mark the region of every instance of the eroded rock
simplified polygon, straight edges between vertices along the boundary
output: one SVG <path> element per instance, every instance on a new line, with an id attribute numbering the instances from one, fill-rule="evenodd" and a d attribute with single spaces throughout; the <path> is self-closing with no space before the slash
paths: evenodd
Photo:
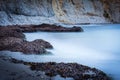
<path id="1" fill-rule="evenodd" d="M 19 25 L 20 26 L 16 25 L 13 26 L 18 26 L 20 29 L 21 27 L 22 32 L 34 32 L 38 31 L 51 32 L 83 32 L 83 29 L 80 27 L 73 27 L 69 28 L 61 26 L 54 25 L 46 24 L 42 24 L 40 25 L 23 25 L 21 26 Z"/>
<path id="2" fill-rule="evenodd" d="M 14 0 L 0 0 L 0 25 L 13 25 L 17 24 L 21 25 L 28 24 L 38 24 L 42 23 L 55 24 L 53 23 L 62 24 L 60 23 L 67 24 L 73 24 L 90 23 L 108 23 L 115 22 L 120 23 L 120 0 L 34 0 Z M 108 16 L 105 16 L 106 15 Z"/>
<path id="3" fill-rule="evenodd" d="M 54 25 L 44 24 L 40 24 L 42 25 L 37 25 L 32 27 L 37 29 L 37 30 L 51 32 L 83 32 L 83 29 L 80 27 L 75 27 L 69 28 L 61 26 Z"/>
<path id="4" fill-rule="evenodd" d="M 33 46 L 35 44 L 40 45 L 45 48 L 52 49 L 53 47 L 50 43 L 44 40 L 40 39 L 35 39 L 37 40 L 32 41 Z"/>
<path id="5" fill-rule="evenodd" d="M 17 26 L 8 26 L 6 27 L 0 27 L 0 50 L 7 50 L 17 52 L 22 52 L 26 54 L 30 54 L 32 53 L 39 54 L 46 53 L 46 49 L 45 51 L 46 48 L 52 49 L 53 47 L 50 43 L 41 39 L 38 39 L 34 41 L 30 42 L 29 42 L 25 40 L 25 36 L 22 32 L 21 28 Z"/>
<path id="6" fill-rule="evenodd" d="M 47 24 L 43 24 L 39 25 L 15 25 L 3 27 L 1 25 L 0 30 L 0 50 L 7 50 L 20 52 L 27 53 L 35 53 L 37 54 L 46 53 L 46 49 L 45 51 L 46 47 L 48 49 L 52 49 L 53 47 L 50 43 L 41 39 L 38 39 L 34 41 L 30 42 L 26 41 L 25 38 L 25 34 L 24 36 L 23 32 L 34 32 L 39 31 L 54 32 L 81 32 L 84 30 L 80 27 L 75 27 L 75 26 L 71 28 L 68 28 L 60 26 Z"/>
<path id="7" fill-rule="evenodd" d="M 0 27 L 0 38 L 5 37 L 12 37 L 21 38 L 25 38 L 25 35 L 21 32 L 20 28 L 16 27 Z"/>
<path id="8" fill-rule="evenodd" d="M 43 40 L 37 40 L 37 42 L 33 41 L 34 42 L 29 42 L 25 40 L 19 38 L 11 37 L 7 37 L 0 39 L 0 50 L 8 50 L 18 52 L 22 52 L 27 54 L 36 53 L 34 54 L 39 54 L 46 53 L 45 47 L 46 48 L 53 48 L 51 44 Z M 44 44 L 44 43 L 48 43 L 49 44 Z"/>
<path id="9" fill-rule="evenodd" d="M 12 60 L 11 58 L 11 62 L 16 63 L 20 63 L 30 66 L 31 70 L 40 71 L 44 71 L 46 75 L 52 77 L 58 75 L 59 75 L 66 78 L 69 77 L 71 77 L 75 79 L 76 80 L 111 80 L 105 73 L 95 68 L 90 68 L 90 67 L 75 63 L 57 63 L 53 62 L 41 63 L 25 62 L 21 60 L 17 60 L 13 58 Z"/>

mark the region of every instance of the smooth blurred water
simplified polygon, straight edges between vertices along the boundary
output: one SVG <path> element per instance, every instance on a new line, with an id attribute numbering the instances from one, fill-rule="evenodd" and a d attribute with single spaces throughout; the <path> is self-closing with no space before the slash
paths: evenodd
<path id="1" fill-rule="evenodd" d="M 28 41 L 32 41 L 36 39 L 43 39 L 51 43 L 54 47 L 54 49 L 52 50 L 47 50 L 51 52 L 51 54 L 43 55 L 24 55 L 20 53 L 16 54 L 8 54 L 14 57 L 18 57 L 18 58 L 26 61 L 37 62 L 48 62 L 52 61 L 57 62 L 74 62 L 92 67 L 98 68 L 114 78 L 114 80 L 120 80 L 120 68 L 119 70 L 120 64 L 120 24 L 106 24 L 102 25 L 98 25 L 82 26 L 84 30 L 85 31 L 81 33 L 81 32 L 56 33 L 50 32 L 41 32 L 29 33 L 25 33 L 26 37 L 26 38 Z"/>

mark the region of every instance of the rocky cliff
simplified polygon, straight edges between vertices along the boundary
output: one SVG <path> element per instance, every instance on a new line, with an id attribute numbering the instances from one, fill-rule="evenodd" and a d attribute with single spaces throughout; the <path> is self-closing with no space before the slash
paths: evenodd
<path id="1" fill-rule="evenodd" d="M 115 22 L 120 23 L 120 0 L 0 0 L 0 25 L 5 25 L 22 24 L 33 24 L 50 23 L 50 24 L 57 23 L 73 24 L 86 23 L 106 23 Z"/>

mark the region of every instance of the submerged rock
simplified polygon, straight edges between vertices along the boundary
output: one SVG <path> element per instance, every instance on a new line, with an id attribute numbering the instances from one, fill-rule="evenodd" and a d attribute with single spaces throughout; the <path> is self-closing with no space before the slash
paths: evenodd
<path id="1" fill-rule="evenodd" d="M 21 60 L 17 60 L 13 58 L 12 60 L 11 58 L 11 62 L 16 63 L 20 63 L 30 66 L 31 70 L 40 71 L 44 71 L 46 75 L 52 77 L 58 75 L 59 75 L 66 78 L 69 77 L 74 78 L 76 80 L 111 80 L 105 73 L 95 68 L 90 68 L 90 67 L 75 63 L 57 63 L 53 62 L 41 63 L 25 62 Z"/>

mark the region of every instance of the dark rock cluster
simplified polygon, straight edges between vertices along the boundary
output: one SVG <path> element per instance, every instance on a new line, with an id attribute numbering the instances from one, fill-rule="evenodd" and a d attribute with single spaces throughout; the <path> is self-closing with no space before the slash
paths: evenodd
<path id="1" fill-rule="evenodd" d="M 0 27 L 0 38 L 7 37 L 13 37 L 20 38 L 24 39 L 25 37 L 25 35 L 21 32 L 20 28 L 16 27 Z"/>
<path id="2" fill-rule="evenodd" d="M 76 80 L 111 80 L 105 73 L 95 68 L 90 68 L 90 67 L 75 63 L 57 63 L 53 62 L 41 63 L 25 62 L 21 60 L 17 60 L 13 58 L 12 60 L 11 58 L 11 62 L 16 63 L 22 63 L 22 64 L 30 66 L 31 70 L 42 71 L 44 71 L 46 75 L 52 77 L 58 75 L 62 76 L 60 77 L 66 77 L 64 78 L 70 77 L 74 78 Z"/>
<path id="3" fill-rule="evenodd" d="M 106 74 L 105 75 L 102 71 L 96 70 L 98 69 L 88 67 L 86 66 L 80 65 L 76 63 L 58 63 L 51 62 L 47 63 L 44 63 L 32 64 L 31 67 L 32 70 L 37 70 L 44 71 L 46 75 L 50 76 L 61 75 L 63 77 L 72 77 L 76 80 L 86 80 L 90 79 L 95 80 L 109 80 L 109 79 Z"/>
<path id="4" fill-rule="evenodd" d="M 75 27 L 75 26 L 71 28 L 68 28 L 60 26 L 52 25 L 46 24 L 42 24 L 40 25 L 32 26 L 32 29 L 30 30 L 41 31 L 54 32 L 83 32 L 83 29 L 80 27 Z"/>
<path id="5" fill-rule="evenodd" d="M 45 41 L 40 39 L 30 42 L 27 41 L 20 38 L 12 37 L 3 37 L 5 38 L 1 38 L 0 41 L 0 50 L 8 50 L 16 52 L 22 52 L 28 54 L 33 53 L 37 54 L 46 53 L 46 50 L 44 49 L 49 48 L 53 48 L 51 44 Z"/>
<path id="6" fill-rule="evenodd" d="M 83 29 L 80 27 L 76 27 L 76 26 L 69 28 L 55 25 L 46 24 L 43 24 L 39 25 L 18 25 L 6 26 L 9 27 L 12 29 L 23 32 L 34 32 L 38 31 L 51 32 L 83 32 Z"/>
<path id="7" fill-rule="evenodd" d="M 7 50 L 17 52 L 22 52 L 28 54 L 34 53 L 37 54 L 46 53 L 46 49 L 45 51 L 46 48 L 50 49 L 54 47 L 48 42 L 41 39 L 38 39 L 31 42 L 29 42 L 25 40 L 25 36 L 22 32 L 19 27 L 0 27 L 0 50 Z"/>
<path id="8" fill-rule="evenodd" d="M 79 32 L 83 31 L 82 28 L 79 27 L 67 28 L 59 26 L 44 24 L 40 25 L 35 25 L 23 26 L 17 25 L 4 27 L 0 27 L 0 51 L 2 50 L 6 50 L 26 53 L 27 54 L 35 53 L 37 54 L 46 53 L 46 52 L 45 48 L 50 49 L 54 47 L 48 42 L 41 39 L 38 39 L 30 42 L 25 40 L 25 35 L 22 33 L 25 32 L 44 31 L 51 32 Z M 14 63 L 19 63 L 30 66 L 31 71 L 32 70 L 41 71 L 45 72 L 45 75 L 52 77 L 58 75 L 59 75 L 66 78 L 67 77 L 71 77 L 75 79 L 76 80 L 110 80 L 107 76 L 106 74 L 101 71 L 94 68 L 92 68 L 75 63 L 54 63 L 56 62 L 41 63 L 25 62 L 21 60 L 17 60 L 17 59 L 12 58 L 8 60 Z"/>
<path id="9" fill-rule="evenodd" d="M 83 30 L 82 28 L 78 27 L 67 28 L 60 26 L 53 25 L 47 24 L 43 24 L 39 25 L 18 25 L 6 26 L 2 27 L 4 26 L 0 26 L 0 50 L 7 50 L 20 52 L 27 53 L 35 53 L 37 54 L 46 53 L 46 49 L 45 51 L 46 48 L 52 49 L 53 47 L 50 43 L 41 39 L 38 39 L 31 42 L 26 41 L 25 38 L 25 34 L 24 36 L 23 32 L 34 32 L 39 31 L 54 32 L 82 32 Z"/>

